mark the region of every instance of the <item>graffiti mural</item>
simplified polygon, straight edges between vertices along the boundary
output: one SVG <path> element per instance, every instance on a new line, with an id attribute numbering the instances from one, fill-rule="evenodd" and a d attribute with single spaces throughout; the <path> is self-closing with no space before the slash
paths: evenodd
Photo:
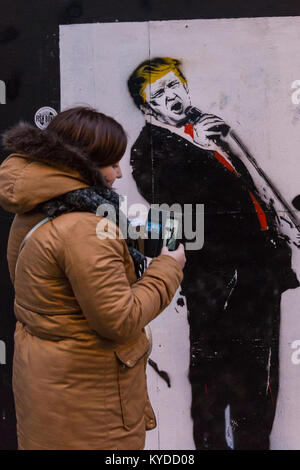
<path id="1" fill-rule="evenodd" d="M 284 392 L 292 393 L 291 382 L 286 382 L 285 369 L 278 365 L 290 360 L 295 351 L 288 346 L 299 293 L 299 231 L 296 211 L 298 189 L 294 175 L 300 166 L 290 150 L 295 147 L 297 115 L 290 95 L 287 107 L 283 103 L 283 93 L 274 76 L 274 71 L 285 69 L 281 62 L 288 64 L 279 30 L 287 30 L 300 19 L 263 19 L 208 21 L 200 20 L 121 24 L 76 25 L 61 29 L 62 108 L 84 101 L 119 119 L 127 130 L 130 144 L 123 165 L 124 179 L 117 190 L 129 196 L 129 202 L 145 201 L 149 204 L 204 204 L 204 246 L 198 250 L 188 250 L 182 289 L 164 317 L 153 322 L 154 351 L 151 358 L 157 369 L 167 374 L 167 382 L 148 373 L 149 382 L 158 383 L 161 402 L 157 401 L 161 436 L 166 435 L 171 421 L 164 425 L 162 415 L 167 419 L 165 405 L 179 386 L 183 390 L 168 417 L 186 434 L 191 427 L 192 441 L 187 445 L 201 449 L 269 449 L 270 435 L 275 421 L 280 373 Z M 165 327 L 184 336 L 182 356 L 177 345 L 163 348 L 169 340 L 162 332 Z M 287 118 L 295 123 L 285 130 L 290 140 L 280 138 L 284 132 L 273 132 L 278 127 L 284 128 Z M 106 96 L 103 91 L 109 80 L 115 98 Z M 185 308 L 180 327 L 173 316 Z M 288 173 L 289 185 L 283 180 L 279 165 Z M 184 425 L 178 423 L 178 408 L 185 418 Z M 277 417 L 275 431 L 282 433 L 283 427 Z M 289 71 L 287 82 L 289 87 L 296 77 Z M 268 96 L 271 91 L 278 100 L 272 103 Z M 109 41 L 109 47 L 102 49 L 97 45 Z M 279 348 L 279 337 L 283 331 L 283 347 Z M 77 60 L 82 47 L 83 63 Z M 76 55 L 72 56 L 73 44 L 77 44 Z M 279 327 L 283 311 L 283 330 Z M 183 382 L 176 382 L 180 372 Z M 191 424 L 186 418 L 191 413 Z"/>
<path id="2" fill-rule="evenodd" d="M 186 295 L 189 314 L 191 349 L 190 362 L 190 377 L 192 388 L 192 413 L 194 424 L 194 436 L 197 448 L 211 449 L 240 448 L 269 448 L 268 438 L 272 427 L 278 387 L 279 306 L 281 292 L 299 285 L 292 270 L 288 245 L 276 229 L 277 213 L 264 204 L 249 173 L 231 147 L 226 124 L 218 117 L 192 108 L 186 80 L 180 69 L 179 61 L 166 57 L 146 61 L 135 70 L 128 81 L 129 90 L 137 106 L 150 118 L 132 147 L 131 160 L 133 176 L 142 195 L 151 203 L 184 204 L 202 202 L 205 208 L 205 244 L 200 251 L 187 251 L 187 263 L 184 274 L 183 288 Z M 234 439 L 226 436 L 226 422 L 234 423 Z"/>

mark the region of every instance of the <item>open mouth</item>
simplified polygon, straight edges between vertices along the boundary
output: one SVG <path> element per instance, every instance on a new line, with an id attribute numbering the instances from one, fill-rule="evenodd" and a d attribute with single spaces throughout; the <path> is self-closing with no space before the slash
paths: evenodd
<path id="1" fill-rule="evenodd" d="M 183 110 L 183 107 L 181 102 L 178 101 L 171 106 L 171 111 L 177 114 L 181 114 Z"/>

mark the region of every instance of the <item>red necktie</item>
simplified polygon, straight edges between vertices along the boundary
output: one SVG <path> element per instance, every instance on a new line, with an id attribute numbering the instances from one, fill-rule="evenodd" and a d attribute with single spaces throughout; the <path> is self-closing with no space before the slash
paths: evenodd
<path id="1" fill-rule="evenodd" d="M 263 210 L 257 200 L 253 194 L 249 189 L 248 191 L 254 205 L 258 219 L 260 224 L 261 230 L 267 230 L 268 228 L 266 216 Z M 228 169 L 234 173 L 237 177 L 241 177 L 240 176 L 233 166 L 232 166 L 230 162 L 217 152 L 214 153 L 215 158 Z M 194 135 L 193 124 L 187 124 L 184 129 L 184 132 L 194 138 Z"/>

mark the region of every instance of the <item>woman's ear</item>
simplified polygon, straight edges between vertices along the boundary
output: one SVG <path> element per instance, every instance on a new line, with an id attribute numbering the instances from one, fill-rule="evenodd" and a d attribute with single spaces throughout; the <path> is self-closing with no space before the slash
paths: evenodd
<path id="1" fill-rule="evenodd" d="M 143 114 L 147 115 L 154 116 L 155 114 L 151 108 L 145 103 L 145 104 L 140 105 L 139 108 L 143 113 Z"/>

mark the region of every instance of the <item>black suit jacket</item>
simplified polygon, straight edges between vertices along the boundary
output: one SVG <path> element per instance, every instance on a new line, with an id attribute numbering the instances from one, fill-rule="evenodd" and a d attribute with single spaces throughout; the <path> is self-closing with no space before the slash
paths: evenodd
<path id="1" fill-rule="evenodd" d="M 149 203 L 186 204 L 204 204 L 204 246 L 200 251 L 186 251 L 187 262 L 184 272 L 183 290 L 187 296 L 189 312 L 200 312 L 191 321 L 197 338 L 205 325 L 206 331 L 216 331 L 217 324 L 225 335 L 252 337 L 258 335 L 272 334 L 270 325 L 278 308 L 280 292 L 299 285 L 291 266 L 291 255 L 289 247 L 276 231 L 274 220 L 276 215 L 264 205 L 256 191 L 249 174 L 245 168 L 238 167 L 242 177 L 238 177 L 215 158 L 214 152 L 202 150 L 185 139 L 170 131 L 147 123 L 132 147 L 131 156 L 132 173 L 140 193 Z M 259 220 L 249 190 L 253 193 L 266 214 L 269 229 L 262 232 Z"/>

